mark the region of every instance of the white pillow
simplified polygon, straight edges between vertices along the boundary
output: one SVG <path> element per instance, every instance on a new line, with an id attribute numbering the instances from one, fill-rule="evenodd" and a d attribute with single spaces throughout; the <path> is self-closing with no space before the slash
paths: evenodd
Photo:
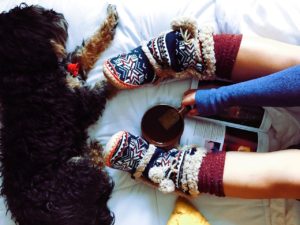
<path id="1" fill-rule="evenodd" d="M 221 32 L 236 33 L 240 33 L 267 37 L 281 41 L 296 44 L 300 44 L 300 25 L 299 21 L 300 1 L 296 0 L 290 0 L 286 1 L 280 0 L 245 0 L 241 1 L 231 0 L 216 0 L 216 15 L 219 27 Z"/>

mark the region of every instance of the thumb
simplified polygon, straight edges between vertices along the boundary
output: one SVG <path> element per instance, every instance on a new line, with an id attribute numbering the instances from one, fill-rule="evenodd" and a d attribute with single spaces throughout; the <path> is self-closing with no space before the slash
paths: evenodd
<path id="1" fill-rule="evenodd" d="M 192 105 L 192 107 L 195 103 L 195 91 L 191 91 L 193 92 L 186 93 L 183 97 L 182 101 L 182 105 L 186 106 L 188 105 Z"/>

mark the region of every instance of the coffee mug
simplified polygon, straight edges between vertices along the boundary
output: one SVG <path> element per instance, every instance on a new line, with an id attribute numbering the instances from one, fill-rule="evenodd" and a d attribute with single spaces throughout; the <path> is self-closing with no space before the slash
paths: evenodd
<path id="1" fill-rule="evenodd" d="M 164 149 L 168 150 L 172 148 L 178 144 L 184 129 L 184 117 L 187 112 L 192 108 L 188 106 L 182 107 L 178 109 L 172 106 L 164 104 L 160 104 L 152 107 L 146 111 L 142 118 L 141 125 L 142 135 L 149 143 L 153 144 L 158 147 L 164 148 Z"/>

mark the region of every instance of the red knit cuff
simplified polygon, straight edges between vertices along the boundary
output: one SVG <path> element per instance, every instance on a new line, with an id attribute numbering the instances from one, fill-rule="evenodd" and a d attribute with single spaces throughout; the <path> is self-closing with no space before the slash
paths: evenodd
<path id="1" fill-rule="evenodd" d="M 216 73 L 217 77 L 226 79 L 230 79 L 232 70 L 237 56 L 242 38 L 242 34 L 215 34 L 217 35 L 213 35 L 214 42 L 214 46 L 216 61 Z"/>
<path id="2" fill-rule="evenodd" d="M 215 153 L 208 153 L 203 159 L 201 166 L 199 170 L 198 179 L 198 188 L 200 192 L 213 194 L 221 197 L 225 196 L 223 186 L 223 174 L 224 168 L 226 151 L 223 152 Z"/>

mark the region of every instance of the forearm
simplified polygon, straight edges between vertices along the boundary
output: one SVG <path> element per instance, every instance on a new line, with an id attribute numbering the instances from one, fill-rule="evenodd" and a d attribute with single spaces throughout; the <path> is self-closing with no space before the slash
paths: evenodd
<path id="1" fill-rule="evenodd" d="M 267 153 L 253 153 L 231 152 L 227 152 L 224 169 L 223 180 L 224 191 L 226 196 L 245 198 L 293 198 L 300 199 L 300 150 L 284 150 L 282 151 Z"/>
<path id="2" fill-rule="evenodd" d="M 268 76 L 263 77 L 216 89 L 204 90 L 197 90 L 195 97 L 195 102 L 200 115 L 209 115 L 216 114 L 222 110 L 225 107 L 237 105 L 252 106 L 262 106 L 283 107 L 300 106 L 300 100 L 299 96 L 300 90 L 300 66 L 295 66 Z"/>
<path id="3" fill-rule="evenodd" d="M 292 66 L 300 64 L 300 46 L 285 43 L 261 37 L 251 37 L 244 35 L 242 40 L 240 46 L 233 68 L 231 76 L 231 80 L 236 81 L 242 81 L 251 79 L 263 76 L 274 73 Z"/>

